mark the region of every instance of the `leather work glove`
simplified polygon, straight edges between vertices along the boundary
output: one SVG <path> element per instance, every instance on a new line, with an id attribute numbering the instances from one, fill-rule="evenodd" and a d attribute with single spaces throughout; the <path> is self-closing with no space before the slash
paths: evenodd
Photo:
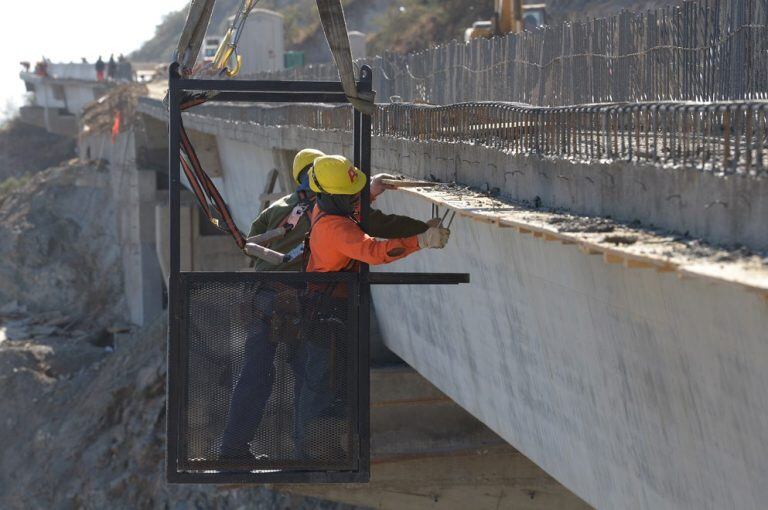
<path id="1" fill-rule="evenodd" d="M 389 174 L 383 173 L 373 175 L 370 186 L 370 191 L 371 201 L 375 200 L 382 193 L 387 190 L 395 189 L 395 187 L 390 185 L 386 185 L 382 183 L 382 179 L 396 179 L 397 177 Z"/>
<path id="2" fill-rule="evenodd" d="M 417 235 L 418 244 L 420 248 L 436 248 L 441 249 L 447 244 L 450 234 L 450 230 L 442 227 L 431 227 L 426 231 Z"/>
<path id="3" fill-rule="evenodd" d="M 441 218 L 437 217 L 436 218 L 432 218 L 429 220 L 425 222 L 428 227 L 436 227 L 440 226 L 441 220 Z"/>

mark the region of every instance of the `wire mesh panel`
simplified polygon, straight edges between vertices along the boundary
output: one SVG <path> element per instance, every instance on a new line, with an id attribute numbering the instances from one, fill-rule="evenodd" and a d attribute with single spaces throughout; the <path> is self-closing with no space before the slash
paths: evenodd
<path id="1" fill-rule="evenodd" d="M 360 383 L 358 315 L 359 305 L 358 273 L 180 273 L 177 281 L 180 304 L 171 327 L 172 348 L 170 408 L 174 422 L 169 429 L 169 448 L 175 476 L 181 480 L 191 476 L 203 481 L 354 481 L 367 469 L 367 462 L 360 462 L 360 431 Z"/>

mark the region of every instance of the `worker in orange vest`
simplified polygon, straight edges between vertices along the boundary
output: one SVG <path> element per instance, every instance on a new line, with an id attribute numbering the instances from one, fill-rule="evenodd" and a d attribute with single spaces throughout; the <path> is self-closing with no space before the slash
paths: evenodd
<path id="1" fill-rule="evenodd" d="M 351 337 L 347 317 L 349 307 L 347 287 L 343 284 L 310 284 L 304 300 L 302 336 L 297 355 L 297 376 L 301 381 L 298 399 L 296 422 L 297 455 L 314 460 L 343 459 L 350 455 L 350 444 L 343 439 L 347 436 L 347 428 L 354 417 L 348 416 L 349 405 L 345 379 L 349 363 L 355 362 L 349 358 Z M 336 155 L 318 157 L 309 171 L 309 186 L 316 194 L 316 206 L 311 214 L 311 225 L 309 234 L 307 272 L 355 271 L 360 263 L 383 264 L 397 260 L 424 248 L 443 248 L 448 241 L 450 230 L 433 224 L 424 232 L 413 236 L 391 239 L 377 239 L 365 233 L 359 223 L 360 193 L 366 182 L 366 177 L 345 157 Z M 308 434 L 310 430 L 327 432 Z M 339 441 L 333 445 L 334 436 Z"/>
<path id="2" fill-rule="evenodd" d="M 253 320 L 248 325 L 243 364 L 232 394 L 225 428 L 222 435 L 219 460 L 238 462 L 253 459 L 249 444 L 254 437 L 265 413 L 267 403 L 275 388 L 277 356 L 288 356 L 290 370 L 298 375 L 293 389 L 296 400 L 300 394 L 304 373 L 313 371 L 303 366 L 314 346 L 296 345 L 298 339 L 288 331 L 292 322 L 284 309 L 292 301 L 290 289 L 280 297 L 278 290 L 286 288 L 263 281 L 246 305 Z M 255 259 L 255 270 L 260 271 L 293 271 L 302 269 L 303 242 L 310 227 L 310 212 L 315 206 L 315 195 L 309 186 L 308 173 L 317 158 L 326 155 L 317 149 L 306 148 L 297 153 L 293 162 L 292 175 L 297 188 L 295 192 L 277 201 L 260 213 L 251 226 L 249 239 L 290 223 L 290 228 L 281 236 L 270 241 L 269 248 L 283 254 L 298 254 L 288 261 L 278 263 Z M 409 236 L 424 232 L 440 219 L 432 219 L 426 223 L 409 217 L 387 214 L 372 209 L 368 222 L 371 235 L 382 238 Z M 303 417 L 316 416 L 325 406 L 323 400 L 305 400 L 295 409 L 297 425 L 292 432 L 297 448 L 304 442 Z M 372 177 L 371 186 L 372 199 L 389 189 L 382 183 L 383 178 L 392 177 L 385 174 Z M 275 309 L 279 302 L 283 308 L 280 312 Z M 278 395 L 284 388 L 276 387 Z M 259 459 L 265 453 L 257 452 Z"/>
<path id="3" fill-rule="evenodd" d="M 344 156 L 332 155 L 317 158 L 309 172 L 309 186 L 316 194 L 316 206 L 312 213 L 307 272 L 353 271 L 362 262 L 374 265 L 392 262 L 424 248 L 443 248 L 448 240 L 450 231 L 440 226 L 431 226 L 422 233 L 405 238 L 382 240 L 368 236 L 362 229 L 358 221 L 361 191 L 366 184 L 366 176 L 361 172 Z"/>

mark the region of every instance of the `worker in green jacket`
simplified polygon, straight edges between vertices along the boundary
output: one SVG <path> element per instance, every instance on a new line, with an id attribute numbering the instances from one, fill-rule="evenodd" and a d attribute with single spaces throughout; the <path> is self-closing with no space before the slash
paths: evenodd
<path id="1" fill-rule="evenodd" d="M 257 430 L 272 390 L 275 374 L 274 360 L 277 350 L 277 342 L 271 337 L 272 331 L 270 319 L 274 313 L 277 291 L 268 284 L 259 287 L 252 301 L 258 318 L 250 327 L 245 346 L 245 362 L 234 389 L 220 451 L 220 460 L 244 461 L 252 457 L 248 446 Z M 300 254 L 306 234 L 310 227 L 309 214 L 314 206 L 315 197 L 309 186 L 308 172 L 316 158 L 324 155 L 321 151 L 314 149 L 303 149 L 296 154 L 293 163 L 292 176 L 298 187 L 295 192 L 280 199 L 261 212 L 252 223 L 248 237 L 257 236 L 281 227 L 285 227 L 285 234 L 268 242 L 269 249 L 282 254 L 291 254 L 290 259 L 277 262 L 254 257 L 254 270 L 259 271 L 298 271 L 302 269 L 303 258 Z M 368 234 L 373 237 L 384 238 L 400 238 L 413 236 L 425 232 L 437 219 L 426 223 L 406 216 L 390 215 L 371 209 L 368 219 Z M 371 179 L 371 201 L 388 189 L 381 180 L 391 176 L 380 173 Z M 296 436 L 299 427 L 294 430 L 294 443 L 301 443 L 301 438 Z M 294 391 L 297 396 L 301 385 L 294 384 Z M 305 414 L 312 415 L 312 410 L 305 410 Z M 295 363 L 298 356 L 292 356 Z M 296 366 L 293 373 L 299 373 Z"/>

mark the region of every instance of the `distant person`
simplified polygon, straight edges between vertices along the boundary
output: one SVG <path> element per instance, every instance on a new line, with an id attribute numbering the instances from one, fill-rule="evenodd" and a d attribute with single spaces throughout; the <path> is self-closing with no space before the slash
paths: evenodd
<path id="1" fill-rule="evenodd" d="M 99 56 L 95 64 L 95 66 L 97 81 L 103 81 L 104 79 L 104 73 L 106 65 L 105 64 L 101 56 Z"/>
<path id="2" fill-rule="evenodd" d="M 88 64 L 88 62 L 86 58 L 87 57 L 81 57 L 81 63 L 84 64 Z"/>
<path id="3" fill-rule="evenodd" d="M 34 73 L 39 76 L 43 77 L 48 76 L 48 62 L 43 55 L 42 59 L 35 64 Z"/>
<path id="4" fill-rule="evenodd" d="M 117 65 L 117 75 L 118 79 L 129 81 L 133 81 L 133 72 L 131 64 L 122 53 L 118 58 Z"/>
<path id="5" fill-rule="evenodd" d="M 114 55 L 110 55 L 110 58 L 107 65 L 107 73 L 108 79 L 113 80 L 116 78 L 117 65 L 114 59 Z"/>

